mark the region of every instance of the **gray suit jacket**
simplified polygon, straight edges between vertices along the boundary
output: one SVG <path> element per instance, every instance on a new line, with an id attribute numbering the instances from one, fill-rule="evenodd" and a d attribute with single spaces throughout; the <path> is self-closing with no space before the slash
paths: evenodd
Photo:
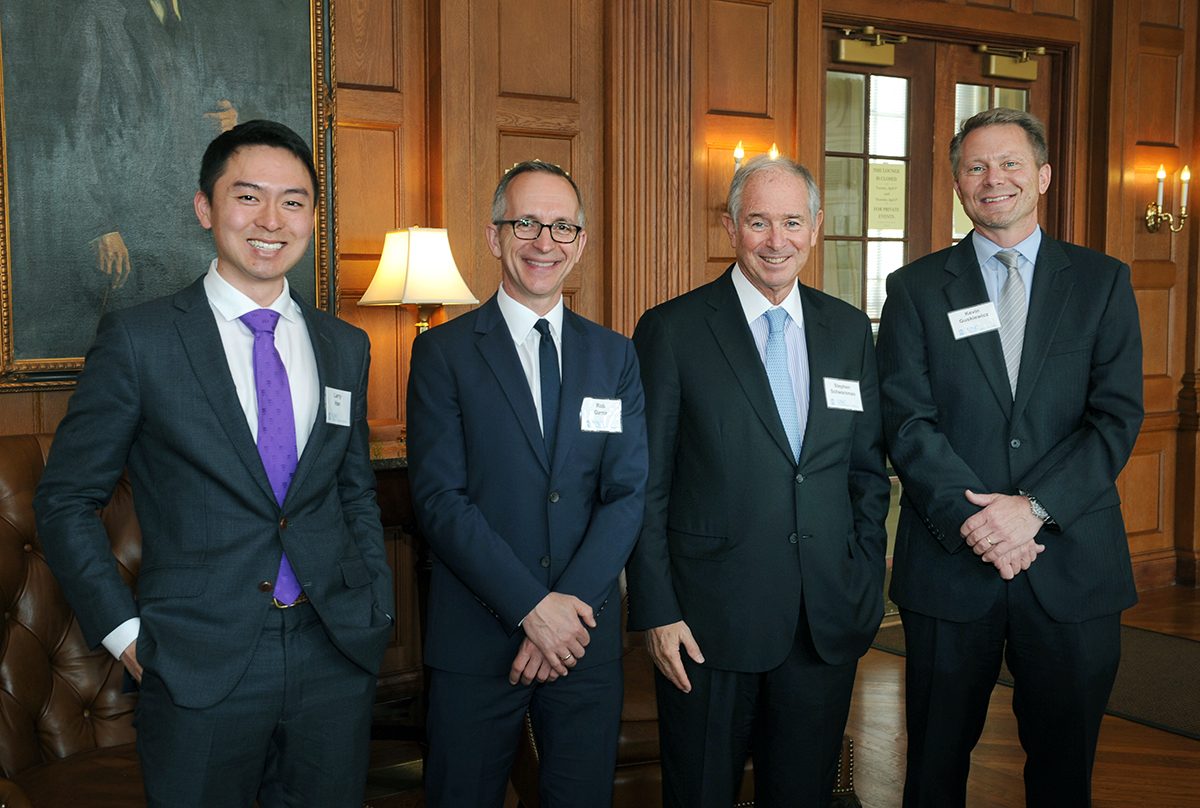
<path id="1" fill-rule="evenodd" d="M 1017 494 L 1020 489 L 1035 495 L 1058 523 L 1041 531 L 1037 540 L 1047 548 L 1026 572 L 1039 602 L 1055 621 L 1074 622 L 1117 612 L 1137 602 L 1116 481 L 1131 452 L 1143 419 L 1141 329 L 1128 266 L 1110 256 L 1043 236 L 1035 267 L 1016 397 L 1012 398 L 998 331 L 955 340 L 947 313 L 988 301 L 971 237 L 889 275 L 878 343 L 884 418 L 890 456 L 904 488 L 893 566 L 892 599 L 901 606 L 937 618 L 965 622 L 980 618 L 993 602 L 1002 580 L 993 566 L 980 562 L 960 536 L 960 526 L 980 508 L 965 500 L 964 492 Z"/>
<path id="2" fill-rule="evenodd" d="M 262 582 L 274 582 L 283 549 L 333 642 L 353 661 L 370 672 L 378 671 L 390 632 L 393 597 L 370 464 L 366 415 L 369 342 L 361 330 L 300 302 L 316 359 L 322 402 L 282 508 L 277 504 L 236 393 L 220 336 L 200 280 L 174 295 L 105 316 L 58 431 L 34 503 L 42 546 L 92 648 L 129 617 L 141 616 L 138 662 L 162 678 L 176 703 L 189 707 L 211 706 L 230 691 L 248 665 L 271 604 L 271 593 L 259 590 Z M 136 594 L 122 580 L 98 514 L 125 467 L 129 472 L 142 537 L 142 562 Z M 351 392 L 351 426 L 328 425 L 323 405 L 326 387 Z"/>

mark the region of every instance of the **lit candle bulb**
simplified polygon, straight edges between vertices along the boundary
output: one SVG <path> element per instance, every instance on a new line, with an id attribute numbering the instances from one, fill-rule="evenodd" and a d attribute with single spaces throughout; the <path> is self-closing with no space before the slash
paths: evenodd
<path id="1" fill-rule="evenodd" d="M 771 160 L 774 160 L 778 158 L 780 153 L 777 148 L 775 143 L 773 143 L 768 153 Z"/>
<path id="2" fill-rule="evenodd" d="M 744 157 L 743 143 L 740 139 L 734 151 L 735 171 L 740 167 Z"/>
<path id="3" fill-rule="evenodd" d="M 1190 172 L 1189 167 L 1185 165 L 1181 174 L 1182 186 L 1182 196 L 1181 209 L 1185 210 L 1187 206 L 1189 182 L 1190 180 Z"/>
<path id="4" fill-rule="evenodd" d="M 1157 205 L 1160 210 L 1163 204 L 1164 185 L 1166 174 L 1164 165 L 1160 165 L 1157 174 Z"/>

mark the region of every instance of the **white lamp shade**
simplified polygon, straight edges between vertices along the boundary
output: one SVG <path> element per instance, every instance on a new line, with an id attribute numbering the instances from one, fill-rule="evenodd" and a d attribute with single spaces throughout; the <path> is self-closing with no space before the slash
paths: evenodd
<path id="1" fill-rule="evenodd" d="M 452 255 L 446 229 L 413 227 L 387 232 L 379 265 L 371 283 L 357 305 L 436 304 L 472 304 L 478 302 L 461 277 Z"/>

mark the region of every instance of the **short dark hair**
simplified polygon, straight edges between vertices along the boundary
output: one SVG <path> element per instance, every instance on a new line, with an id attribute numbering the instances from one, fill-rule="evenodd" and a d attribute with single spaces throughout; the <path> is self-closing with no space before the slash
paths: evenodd
<path id="1" fill-rule="evenodd" d="M 968 134 L 974 130 L 993 125 L 1015 124 L 1024 130 L 1035 158 L 1036 166 L 1039 169 L 1048 162 L 1048 150 L 1046 130 L 1041 121 L 1030 113 L 1010 108 L 998 107 L 981 112 L 963 121 L 958 132 L 951 141 L 949 155 L 953 176 L 957 180 L 960 166 L 963 142 Z"/>
<path id="2" fill-rule="evenodd" d="M 506 195 L 507 189 L 513 179 L 522 174 L 532 172 L 542 172 L 563 178 L 570 184 L 576 195 L 578 204 L 577 224 L 582 228 L 585 220 L 583 200 L 578 187 L 567 171 L 556 164 L 545 162 L 537 159 L 518 163 L 508 170 L 501 179 L 494 193 L 491 214 L 491 220 L 493 224 L 505 219 L 507 215 L 507 204 Z"/>
<path id="3" fill-rule="evenodd" d="M 216 182 L 224 172 L 231 157 L 242 148 L 263 145 L 287 150 L 302 162 L 310 175 L 314 191 L 314 198 L 319 198 L 321 189 L 311 150 L 305 141 L 293 130 L 285 125 L 273 121 L 258 119 L 242 123 L 216 137 L 208 146 L 203 157 L 199 178 L 199 187 L 211 203 Z"/>
<path id="4" fill-rule="evenodd" d="M 736 224 L 740 224 L 741 198 L 744 187 L 750 179 L 759 174 L 773 171 L 791 175 L 804 181 L 808 197 L 810 224 L 815 228 L 817 216 L 821 208 L 820 190 L 811 172 L 804 166 L 782 155 L 774 158 L 765 153 L 757 155 L 744 163 L 735 173 L 727 196 L 727 211 Z"/>

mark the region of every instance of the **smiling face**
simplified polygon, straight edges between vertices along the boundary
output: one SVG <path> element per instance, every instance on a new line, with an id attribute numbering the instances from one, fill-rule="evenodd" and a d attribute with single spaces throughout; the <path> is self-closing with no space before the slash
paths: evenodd
<path id="1" fill-rule="evenodd" d="M 1024 130 L 1018 124 L 996 124 L 973 130 L 963 140 L 958 176 L 955 182 L 955 189 L 966 213 L 980 233 L 1001 247 L 1013 247 L 1029 236 L 1037 226 L 1037 207 L 1039 199 L 1049 186 L 1051 172 L 1049 164 L 1037 166 L 1034 151 Z"/>
<path id="2" fill-rule="evenodd" d="M 309 173 L 303 162 L 286 149 L 271 146 L 258 145 L 241 148 L 232 155 L 215 183 L 211 201 L 201 190 L 194 199 L 195 210 L 202 226 L 212 230 L 217 250 L 217 271 L 225 280 L 259 304 L 267 307 L 282 292 L 284 276 L 302 257 L 312 237 L 315 221 L 315 194 Z"/>
<path id="3" fill-rule="evenodd" d="M 805 181 L 798 176 L 782 170 L 770 170 L 755 175 L 748 179 L 741 193 L 739 221 L 735 222 L 729 213 L 723 214 L 723 221 L 738 259 L 738 264 L 747 279 L 774 305 L 778 305 L 790 292 L 795 279 L 807 260 L 811 248 L 815 246 L 824 213 L 819 210 L 815 222 L 810 221 L 808 191 Z"/>
<path id="4" fill-rule="evenodd" d="M 537 238 L 531 241 L 516 239 L 511 225 L 488 224 L 484 230 L 490 250 L 501 262 L 504 290 L 510 297 L 540 315 L 544 315 L 556 305 L 565 279 L 583 253 L 587 236 L 586 231 L 580 231 L 574 243 L 564 244 L 553 241 L 548 228 L 543 228 Z M 530 171 L 514 177 L 506 190 L 506 219 L 529 219 L 545 224 L 560 222 L 578 224 L 578 201 L 574 190 L 566 179 L 546 172 Z"/>

